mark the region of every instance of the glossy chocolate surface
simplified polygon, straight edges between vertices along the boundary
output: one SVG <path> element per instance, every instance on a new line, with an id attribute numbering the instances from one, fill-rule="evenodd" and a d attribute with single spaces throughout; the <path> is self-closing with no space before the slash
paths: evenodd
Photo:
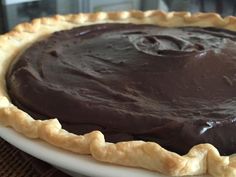
<path id="1" fill-rule="evenodd" d="M 184 154 L 194 145 L 201 143 L 210 143 L 217 147 L 222 154 L 231 154 L 236 152 L 236 49 L 236 33 L 214 28 L 166 28 L 149 25 L 119 24 L 101 24 L 82 27 L 56 33 L 47 39 L 36 43 L 27 50 L 12 67 L 7 74 L 7 85 L 10 97 L 15 104 L 38 119 L 57 117 L 66 130 L 79 134 L 87 133 L 93 130 L 99 130 L 104 133 L 107 141 L 115 142 L 133 140 L 155 141 L 169 150 Z"/>

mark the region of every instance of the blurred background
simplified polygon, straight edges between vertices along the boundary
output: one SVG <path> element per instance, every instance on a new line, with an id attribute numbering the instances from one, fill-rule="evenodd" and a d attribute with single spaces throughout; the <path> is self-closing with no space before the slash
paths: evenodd
<path id="1" fill-rule="evenodd" d="M 236 14 L 236 0 L 0 0 L 0 33 L 3 33 L 9 30 L 17 24 L 22 22 L 31 20 L 31 19 L 43 16 L 49 16 L 55 14 L 61 14 L 72 13 L 85 12 L 108 11 L 114 11 L 125 10 L 138 9 L 142 10 L 155 9 L 159 9 L 167 11 L 184 11 L 199 12 L 197 11 L 206 12 L 217 12 L 223 16 L 234 15 Z"/>

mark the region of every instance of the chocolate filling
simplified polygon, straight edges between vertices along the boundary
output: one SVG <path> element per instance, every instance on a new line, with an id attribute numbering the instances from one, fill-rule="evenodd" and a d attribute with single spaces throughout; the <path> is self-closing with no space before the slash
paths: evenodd
<path id="1" fill-rule="evenodd" d="M 210 143 L 217 147 L 222 154 L 231 154 L 236 152 L 236 100 L 236 33 L 222 29 L 189 27 L 175 28 L 167 28 L 151 25 L 117 24 L 98 24 L 100 25 L 85 26 L 55 33 L 48 38 L 36 43 L 23 53 L 11 68 L 6 77 L 9 94 L 14 104 L 32 115 L 37 119 L 58 118 L 65 129 L 76 134 L 83 134 L 95 130 L 99 130 L 103 132 L 107 141 L 114 142 L 133 140 L 155 141 L 169 150 L 184 154 L 194 145 L 201 143 Z"/>

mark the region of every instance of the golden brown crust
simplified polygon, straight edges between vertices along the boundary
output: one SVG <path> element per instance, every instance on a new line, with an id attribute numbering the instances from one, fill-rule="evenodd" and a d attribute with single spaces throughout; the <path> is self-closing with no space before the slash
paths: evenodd
<path id="1" fill-rule="evenodd" d="M 30 138 L 39 138 L 49 143 L 67 150 L 81 154 L 90 154 L 96 159 L 100 161 L 135 167 L 139 167 L 160 172 L 164 174 L 176 176 L 204 174 L 208 173 L 216 177 L 236 177 L 236 156 L 220 156 L 216 148 L 209 144 L 201 144 L 193 147 L 188 154 L 181 156 L 175 153 L 166 150 L 155 143 L 150 142 L 138 141 L 122 142 L 115 144 L 105 142 L 103 134 L 99 131 L 95 131 L 84 135 L 76 135 L 68 132 L 62 129 L 60 124 L 57 119 L 43 120 L 35 120 L 26 113 L 17 108 L 9 101 L 5 84 L 5 74 L 10 63 L 25 49 L 34 42 L 43 38 L 54 32 L 79 26 L 97 23 L 128 22 L 140 24 L 139 23 L 155 24 L 169 27 L 184 26 L 198 26 L 202 27 L 209 26 L 218 27 L 231 30 L 236 31 L 236 17 L 230 17 L 223 18 L 217 14 L 213 13 L 203 13 L 191 14 L 188 12 L 173 12 L 167 13 L 160 11 L 148 11 L 144 12 L 139 11 L 119 12 L 107 13 L 103 12 L 88 14 L 72 14 L 63 16 L 57 15 L 53 17 L 36 19 L 31 22 L 18 25 L 10 32 L 0 37 L 0 124 L 6 126 L 10 127 Z"/>

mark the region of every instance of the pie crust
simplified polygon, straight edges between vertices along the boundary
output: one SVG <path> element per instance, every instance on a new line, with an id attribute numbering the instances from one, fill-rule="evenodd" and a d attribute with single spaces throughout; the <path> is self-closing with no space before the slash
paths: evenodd
<path id="1" fill-rule="evenodd" d="M 99 23 L 111 23 L 116 22 L 142 24 L 154 24 L 169 27 L 191 26 L 206 27 L 217 27 L 236 31 L 236 17 L 230 17 L 223 18 L 219 15 L 215 13 L 200 13 L 192 14 L 188 12 L 172 12 L 168 13 L 160 11 L 148 11 L 144 12 L 138 11 L 133 11 L 129 12 L 126 11 L 122 12 L 117 12 L 107 13 L 103 12 L 84 14 L 57 15 L 52 17 L 35 19 L 30 23 L 24 23 L 17 26 L 10 32 L 0 36 L 0 124 L 4 126 L 8 126 L 30 138 L 38 138 L 63 149 L 80 154 L 89 154 L 99 161 L 128 166 L 137 167 L 159 172 L 163 174 L 174 176 L 194 175 L 198 175 L 207 173 L 215 177 L 236 177 L 236 156 L 221 156 L 216 148 L 210 144 L 200 144 L 193 147 L 188 154 L 182 156 L 164 149 L 156 143 L 151 142 L 137 141 L 121 142 L 116 144 L 105 142 L 103 134 L 97 130 L 84 135 L 75 135 L 62 129 L 61 125 L 57 119 L 53 118 L 49 120 L 36 120 L 29 115 L 12 104 L 7 94 L 5 78 L 5 74 L 11 62 L 25 50 L 29 46 L 36 41 L 40 40 L 48 36 L 54 32 L 84 25 Z"/>

